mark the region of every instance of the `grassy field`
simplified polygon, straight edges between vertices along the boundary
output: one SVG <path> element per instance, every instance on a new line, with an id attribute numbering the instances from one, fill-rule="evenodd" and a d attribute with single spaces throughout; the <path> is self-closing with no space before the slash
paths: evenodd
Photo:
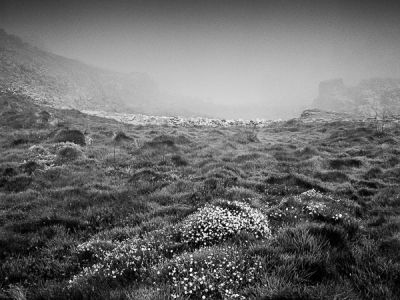
<path id="1" fill-rule="evenodd" d="M 375 299 L 400 299 L 400 128 L 387 129 L 384 133 L 377 133 L 373 125 L 348 122 L 305 124 L 292 121 L 264 128 L 233 128 L 131 126 L 100 118 L 86 116 L 76 111 L 61 111 L 46 109 L 51 116 L 22 99 L 2 95 L 0 125 L 0 299 Z"/>

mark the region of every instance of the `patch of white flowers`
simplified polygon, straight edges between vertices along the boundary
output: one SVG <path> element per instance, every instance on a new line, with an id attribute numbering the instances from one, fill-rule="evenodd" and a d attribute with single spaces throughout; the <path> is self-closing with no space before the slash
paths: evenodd
<path id="1" fill-rule="evenodd" d="M 304 205 L 303 210 L 307 215 L 313 218 L 319 218 L 330 219 L 335 222 L 343 220 L 348 219 L 349 215 L 345 212 L 343 206 L 338 204 L 343 202 L 339 199 L 335 199 L 331 196 L 320 193 L 314 190 L 310 190 L 300 194 L 301 200 L 306 200 L 307 204 Z"/>
<path id="2" fill-rule="evenodd" d="M 304 206 L 304 208 L 303 208 L 305 212 L 312 216 L 314 216 L 322 214 L 327 208 L 327 207 L 324 203 L 318 202 L 312 202 Z"/>
<path id="3" fill-rule="evenodd" d="M 159 253 L 162 247 L 160 244 L 136 238 L 132 238 L 121 242 L 113 241 L 114 242 L 94 240 L 82 244 L 77 248 L 78 254 L 90 254 L 95 261 L 92 266 L 83 268 L 82 272 L 74 276 L 69 282 L 70 286 L 84 282 L 91 278 L 101 278 L 110 280 L 120 278 L 128 278 L 131 280 L 141 280 L 146 278 L 146 274 L 150 271 L 151 266 L 158 262 L 160 258 Z"/>
<path id="4" fill-rule="evenodd" d="M 221 241 L 242 231 L 253 234 L 258 238 L 267 237 L 271 234 L 268 221 L 265 215 L 260 211 L 243 202 L 236 201 L 230 202 L 225 200 L 221 200 L 215 205 L 207 205 L 188 217 L 180 227 L 182 238 L 184 242 L 202 245 L 209 245 Z"/>
<path id="5" fill-rule="evenodd" d="M 246 299 L 240 292 L 243 287 L 256 281 L 263 268 L 260 259 L 253 257 L 248 257 L 232 246 L 226 246 L 217 248 L 202 248 L 192 253 L 186 253 L 171 260 L 166 267 L 172 288 L 171 298 L 176 299 Z"/>

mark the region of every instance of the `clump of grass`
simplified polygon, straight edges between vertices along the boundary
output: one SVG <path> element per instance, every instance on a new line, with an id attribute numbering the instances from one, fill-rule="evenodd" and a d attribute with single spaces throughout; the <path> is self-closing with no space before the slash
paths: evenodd
<path id="1" fill-rule="evenodd" d="M 183 156 L 177 155 L 173 155 L 171 158 L 171 160 L 175 166 L 186 166 L 188 165 L 188 161 L 183 158 L 181 157 Z"/>
<path id="2" fill-rule="evenodd" d="M 70 162 L 78 159 L 82 157 L 83 157 L 83 153 L 79 147 L 80 146 L 78 146 L 74 144 L 68 144 L 59 149 L 58 153 L 57 154 L 57 160 L 61 162 Z"/>
<path id="3" fill-rule="evenodd" d="M 61 130 L 55 135 L 54 140 L 56 142 L 69 142 L 74 143 L 78 145 L 84 146 L 86 144 L 85 139 L 85 135 L 79 130 L 64 129 L 62 130 Z"/>
<path id="4" fill-rule="evenodd" d="M 238 143 L 243 144 L 256 143 L 260 142 L 260 141 L 257 136 L 257 133 L 252 131 L 241 131 L 233 135 L 232 139 Z"/>

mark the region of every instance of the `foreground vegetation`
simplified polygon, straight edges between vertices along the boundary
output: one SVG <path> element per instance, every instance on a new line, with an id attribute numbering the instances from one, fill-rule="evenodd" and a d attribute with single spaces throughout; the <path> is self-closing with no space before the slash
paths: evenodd
<path id="1" fill-rule="evenodd" d="M 49 114 L 21 99 L 1 96 L 0 138 L 0 275 L 1 297 L 7 299 L 279 299 L 400 299 L 400 157 L 400 129 L 396 127 L 377 133 L 373 125 L 348 122 L 303 124 L 294 120 L 264 128 L 232 127 L 228 128 L 131 126 L 77 112 L 46 109 Z"/>

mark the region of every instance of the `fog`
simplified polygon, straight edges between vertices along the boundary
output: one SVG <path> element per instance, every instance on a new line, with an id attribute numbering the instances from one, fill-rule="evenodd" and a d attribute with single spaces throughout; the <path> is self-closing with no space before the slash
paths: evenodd
<path id="1" fill-rule="evenodd" d="M 400 9 L 396 2 L 380 1 L 188 1 L 6 1 L 0 0 L 0 27 L 52 52 L 105 68 L 122 72 L 144 72 L 156 80 L 161 88 L 173 94 L 188 96 L 216 104 L 244 106 L 257 110 L 258 105 L 269 107 L 303 107 L 309 105 L 317 95 L 318 83 L 322 80 L 340 77 L 348 84 L 356 84 L 360 79 L 372 77 L 400 77 Z"/>

